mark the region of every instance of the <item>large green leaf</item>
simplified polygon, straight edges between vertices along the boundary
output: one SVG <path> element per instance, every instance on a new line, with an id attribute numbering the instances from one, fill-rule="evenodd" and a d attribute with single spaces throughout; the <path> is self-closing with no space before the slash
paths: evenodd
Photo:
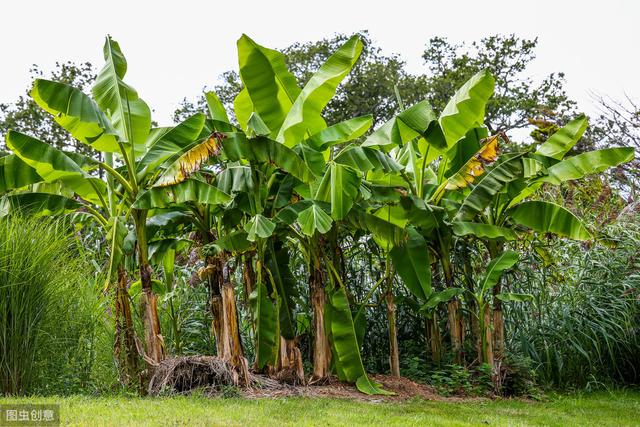
<path id="1" fill-rule="evenodd" d="M 355 382 L 360 391 L 367 394 L 390 394 L 369 381 L 363 366 L 351 312 L 344 287 L 339 287 L 331 293 L 328 303 L 331 307 L 330 320 L 331 338 L 336 357 L 336 362 L 337 368 L 342 375 L 344 380 L 351 382 Z"/>
<path id="2" fill-rule="evenodd" d="M 483 212 L 488 205 L 493 201 L 495 195 L 502 190 L 507 183 L 519 178 L 522 174 L 522 163 L 520 154 L 502 156 L 499 160 L 497 164 L 487 172 L 465 198 L 454 218 L 455 221 L 467 221 L 473 218 L 477 214 Z"/>
<path id="3" fill-rule="evenodd" d="M 402 242 L 406 239 L 406 232 L 404 226 L 390 220 L 390 216 L 384 214 L 389 212 L 387 208 L 381 209 L 373 213 L 363 213 L 363 220 L 364 224 L 361 226 L 371 232 L 372 237 L 378 246 L 386 251 L 391 249 Z"/>
<path id="4" fill-rule="evenodd" d="M 302 141 L 307 134 L 312 135 L 327 127 L 321 115 L 322 111 L 334 95 L 338 85 L 350 71 L 357 60 L 364 45 L 358 36 L 353 36 L 330 57 L 310 79 L 296 99 L 278 133 L 277 140 L 284 143 L 288 146 L 292 146 Z"/>
<path id="5" fill-rule="evenodd" d="M 355 139 L 363 135 L 371 126 L 374 118 L 370 115 L 366 115 L 346 120 L 326 128 L 306 139 L 305 142 L 315 149 L 321 151 L 325 150 L 332 145 L 344 143 Z"/>
<path id="6" fill-rule="evenodd" d="M 25 186 L 43 181 L 43 179 L 34 168 L 30 166 L 22 160 L 17 155 L 7 155 L 9 156 L 0 157 L 0 195 L 13 189 L 20 188 Z"/>
<path id="7" fill-rule="evenodd" d="M 63 151 L 57 149 L 52 146 L 32 137 L 13 131 L 9 131 L 5 138 L 7 146 L 25 163 L 34 169 L 45 182 L 61 182 L 80 196 L 93 203 L 100 203 L 100 197 L 106 197 L 106 184 L 98 178 L 89 175 Z"/>
<path id="8" fill-rule="evenodd" d="M 247 232 L 247 239 L 252 242 L 255 242 L 257 238 L 265 239 L 271 236 L 275 228 L 275 224 L 269 219 L 260 214 L 257 214 L 248 221 L 243 229 Z"/>
<path id="9" fill-rule="evenodd" d="M 274 164 L 303 182 L 309 182 L 313 175 L 308 167 L 303 160 L 291 149 L 277 142 L 267 138 L 261 137 L 249 139 L 242 133 L 229 133 L 227 138 L 222 141 L 222 145 L 224 152 L 228 159 L 232 161 L 251 160 Z"/>
<path id="10" fill-rule="evenodd" d="M 440 304 L 448 301 L 455 297 L 464 293 L 464 290 L 460 288 L 448 288 L 438 292 L 434 292 L 430 294 L 428 299 L 426 303 L 421 306 L 420 311 L 430 313 Z"/>
<path id="11" fill-rule="evenodd" d="M 335 163 L 346 165 L 351 167 L 363 173 L 367 172 L 371 170 L 377 171 L 394 172 L 400 171 L 401 167 L 389 155 L 382 151 L 368 147 L 350 146 L 341 151 L 334 159 Z"/>
<path id="12" fill-rule="evenodd" d="M 516 240 L 518 235 L 511 229 L 494 225 L 481 223 L 471 222 L 457 221 L 452 223 L 453 232 L 458 236 L 466 236 L 471 235 L 481 239 L 493 239 Z"/>
<path id="13" fill-rule="evenodd" d="M 296 335 L 296 321 L 294 314 L 295 299 L 298 295 L 296 288 L 296 281 L 289 266 L 289 254 L 286 248 L 278 241 L 276 246 L 271 240 L 269 246 L 265 254 L 265 265 L 268 269 L 272 278 L 280 300 L 279 309 L 280 335 L 286 339 L 294 339 Z"/>
<path id="14" fill-rule="evenodd" d="M 422 101 L 401 112 L 393 118 L 388 121 L 375 131 L 363 142 L 362 146 L 380 147 L 388 151 L 394 147 L 403 145 L 417 137 L 422 136 L 426 139 L 427 143 L 432 146 L 437 150 L 446 148 L 446 143 L 443 136 L 435 115 L 430 105 L 427 101 Z"/>
<path id="15" fill-rule="evenodd" d="M 634 158 L 634 149 L 630 147 L 623 147 L 619 148 L 611 148 L 586 152 L 561 161 L 552 166 L 547 169 L 548 176 L 541 178 L 542 181 L 554 184 L 556 185 L 566 181 L 580 179 L 587 175 L 601 172 L 611 167 L 630 161 Z"/>
<path id="16" fill-rule="evenodd" d="M 529 228 L 542 233 L 552 233 L 578 240 L 589 240 L 592 236 L 583 223 L 573 214 L 561 206 L 556 204 L 542 201 L 527 201 L 519 204 L 508 212 L 515 222 Z"/>
<path id="17" fill-rule="evenodd" d="M 493 288 L 498 282 L 504 271 L 513 267 L 519 259 L 519 254 L 514 251 L 508 250 L 501 253 L 495 258 L 491 260 L 486 269 L 486 271 L 479 283 L 479 287 L 482 291 L 484 293 Z"/>
<path id="18" fill-rule="evenodd" d="M 302 233 L 308 236 L 313 236 L 316 231 L 321 234 L 325 234 L 331 229 L 332 219 L 318 204 L 314 203 L 311 206 L 301 211 L 298 215 L 297 221 L 300 226 Z"/>
<path id="19" fill-rule="evenodd" d="M 164 208 L 176 204 L 191 202 L 202 204 L 224 204 L 230 201 L 231 197 L 218 188 L 196 179 L 191 179 L 176 185 L 165 187 L 152 188 L 140 194 L 132 206 L 137 209 L 141 209 Z"/>
<path id="20" fill-rule="evenodd" d="M 210 91 L 205 93 L 205 98 L 209 112 L 211 118 L 215 121 L 226 123 L 230 123 L 228 116 L 223 104 L 219 99 L 215 92 Z"/>
<path id="21" fill-rule="evenodd" d="M 439 120 L 446 139 L 446 143 L 448 147 L 452 146 L 462 138 L 470 129 L 482 126 L 484 119 L 486 103 L 492 95 L 494 90 L 494 79 L 486 69 L 479 72 L 470 79 L 459 89 L 455 93 L 442 112 Z"/>
<path id="22" fill-rule="evenodd" d="M 247 87 L 243 87 L 234 100 L 234 107 L 235 115 L 241 129 L 247 130 L 247 125 L 250 117 L 253 111 L 253 105 L 250 97 L 246 88 Z"/>
<path id="23" fill-rule="evenodd" d="M 142 146 L 146 140 L 150 130 L 151 122 L 151 115 L 149 107 L 138 95 L 135 89 L 128 85 L 123 80 L 127 70 L 127 62 L 117 42 L 107 37 L 103 50 L 105 64 L 98 74 L 92 90 L 94 98 L 102 110 L 108 114 L 112 126 L 117 130 L 121 140 L 130 142 L 136 146 Z"/>
<path id="24" fill-rule="evenodd" d="M 391 256 L 396 270 L 406 286 L 417 299 L 426 302 L 432 291 L 432 286 L 431 265 L 428 246 L 424 238 L 414 229 L 408 228 L 408 238 L 404 244 L 396 246 L 389 252 Z"/>
<path id="25" fill-rule="evenodd" d="M 255 305 L 254 312 L 256 343 L 256 364 L 259 369 L 263 368 L 267 365 L 276 366 L 278 351 L 280 337 L 278 317 L 278 305 L 269 298 L 267 288 L 264 283 L 259 283 L 252 296 Z"/>
<path id="26" fill-rule="evenodd" d="M 36 103 L 46 111 L 53 115 L 55 121 L 75 138 L 99 151 L 114 152 L 119 150 L 117 137 L 118 133 L 112 126 L 107 117 L 94 101 L 80 90 L 62 83 L 41 79 L 37 79 L 30 94 Z"/>
<path id="27" fill-rule="evenodd" d="M 240 192 L 248 192 L 253 191 L 254 187 L 252 176 L 252 169 L 248 166 L 238 165 L 228 167 L 219 173 L 217 177 L 217 187 L 223 192 L 227 194 L 234 194 Z"/>
<path id="28" fill-rule="evenodd" d="M 177 125 L 161 133 L 157 139 L 153 140 L 146 153 L 137 163 L 138 172 L 146 168 L 150 171 L 153 171 L 167 160 L 180 155 L 190 148 L 193 143 L 198 140 L 205 124 L 205 115 L 201 113 L 196 113 Z"/>
<path id="29" fill-rule="evenodd" d="M 344 165 L 332 162 L 327 169 L 321 181 L 314 199 L 331 203 L 331 215 L 333 219 L 338 220 L 343 219 L 351 209 L 355 200 L 358 195 L 360 183 L 360 175 L 353 169 Z"/>
<path id="30" fill-rule="evenodd" d="M 23 193 L 3 196 L 0 200 L 0 217 L 5 216 L 13 212 L 18 212 L 37 216 L 58 215 L 64 214 L 75 211 L 84 205 L 72 199 L 62 196 L 54 194 L 32 192 L 34 193 Z"/>
<path id="31" fill-rule="evenodd" d="M 561 160 L 564 156 L 580 139 L 588 126 L 588 119 L 582 115 L 568 123 L 553 134 L 549 139 L 539 146 L 536 153 L 542 155 L 556 159 Z"/>
<path id="32" fill-rule="evenodd" d="M 250 38 L 243 34 L 237 43 L 240 76 L 255 111 L 275 137 L 283 123 L 293 104 L 301 91 L 297 84 L 296 79 L 287 69 L 284 55 L 276 51 L 259 45 Z"/>

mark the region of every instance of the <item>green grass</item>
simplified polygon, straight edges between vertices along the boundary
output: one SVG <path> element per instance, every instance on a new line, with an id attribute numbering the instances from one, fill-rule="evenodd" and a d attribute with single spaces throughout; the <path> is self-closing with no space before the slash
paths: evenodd
<path id="1" fill-rule="evenodd" d="M 373 425 L 382 426 L 405 425 L 415 426 L 430 425 L 458 426 L 477 425 L 547 425 L 551 426 L 586 425 L 607 426 L 640 425 L 640 392 L 618 391 L 610 393 L 556 396 L 544 402 L 531 402 L 519 400 L 440 402 L 417 400 L 401 403 L 376 403 L 320 398 L 292 398 L 249 400 L 237 398 L 229 399 L 211 399 L 199 397 L 145 398 L 103 397 L 96 398 L 79 396 L 57 398 L 0 398 L 0 404 L 21 402 L 38 403 L 61 403 L 62 425 L 119 426 L 123 425 L 254 426 L 319 425 L 323 426 L 354 425 Z"/>

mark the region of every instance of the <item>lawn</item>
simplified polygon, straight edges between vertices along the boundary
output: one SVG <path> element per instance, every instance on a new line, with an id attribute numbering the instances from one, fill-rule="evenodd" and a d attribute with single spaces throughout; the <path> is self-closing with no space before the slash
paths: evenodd
<path id="1" fill-rule="evenodd" d="M 250 426 L 320 425 L 325 426 L 352 425 L 375 425 L 379 426 L 402 425 L 420 426 L 425 425 L 463 426 L 468 425 L 547 425 L 551 426 L 588 425 L 605 426 L 640 425 L 640 392 L 617 391 L 610 393 L 571 395 L 550 397 L 542 402 L 532 402 L 520 400 L 477 400 L 440 402 L 416 400 L 406 402 L 378 403 L 322 398 L 292 398 L 248 400 L 239 398 L 213 399 L 202 397 L 143 398 L 107 397 L 94 398 L 78 396 L 59 398 L 0 398 L 0 404 L 21 402 L 38 403 L 61 403 L 62 425 L 115 426 L 127 425 Z"/>

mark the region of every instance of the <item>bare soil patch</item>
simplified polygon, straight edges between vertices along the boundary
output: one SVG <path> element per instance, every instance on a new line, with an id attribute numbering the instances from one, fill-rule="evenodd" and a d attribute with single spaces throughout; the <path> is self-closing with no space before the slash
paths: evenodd
<path id="1" fill-rule="evenodd" d="M 301 385 L 288 384 L 265 375 L 250 373 L 249 386 L 238 385 L 232 367 L 227 363 L 213 356 L 184 356 L 164 360 L 155 371 L 150 381 L 149 390 L 150 395 L 166 394 L 187 394 L 197 389 L 204 390 L 212 396 L 220 395 L 226 387 L 237 386 L 241 396 L 248 398 L 315 397 L 342 398 L 373 402 L 398 401 L 416 398 L 444 401 L 475 400 L 479 398 L 457 397 L 446 397 L 439 395 L 433 387 L 415 382 L 407 378 L 376 374 L 370 376 L 371 380 L 381 385 L 383 389 L 395 393 L 389 396 L 367 395 L 358 391 L 355 385 L 339 381 L 336 377 L 331 377 L 320 383 Z"/>

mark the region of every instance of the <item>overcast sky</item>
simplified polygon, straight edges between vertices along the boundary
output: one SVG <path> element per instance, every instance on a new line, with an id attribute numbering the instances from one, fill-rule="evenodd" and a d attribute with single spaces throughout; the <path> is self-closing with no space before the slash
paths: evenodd
<path id="1" fill-rule="evenodd" d="M 244 32 L 263 45 L 281 49 L 297 41 L 316 40 L 337 33 L 347 33 L 367 29 L 374 40 L 387 53 L 398 53 L 406 61 L 411 72 L 424 72 L 421 55 L 428 38 L 444 35 L 454 42 L 471 41 L 497 33 L 539 38 L 537 58 L 531 67 L 532 76 L 537 79 L 553 71 L 565 71 L 569 95 L 578 101 L 581 110 L 594 113 L 591 91 L 620 98 L 626 94 L 636 99 L 640 98 L 640 1 L 628 0 L 584 1 L 540 0 L 527 2 L 490 0 L 463 1 L 389 0 L 244 1 L 140 0 L 68 1 L 0 0 L 0 39 L 2 43 L 2 78 L 0 82 L 0 102 L 12 102 L 29 84 L 28 70 L 33 63 L 46 70 L 52 69 L 56 61 L 86 61 L 102 66 L 102 47 L 105 35 L 110 34 L 119 42 L 128 60 L 129 70 L 126 79 L 154 109 L 154 118 L 162 124 L 169 124 L 172 113 L 183 97 L 195 98 L 205 85 L 213 86 L 223 71 L 237 68 L 236 40 Z"/>

